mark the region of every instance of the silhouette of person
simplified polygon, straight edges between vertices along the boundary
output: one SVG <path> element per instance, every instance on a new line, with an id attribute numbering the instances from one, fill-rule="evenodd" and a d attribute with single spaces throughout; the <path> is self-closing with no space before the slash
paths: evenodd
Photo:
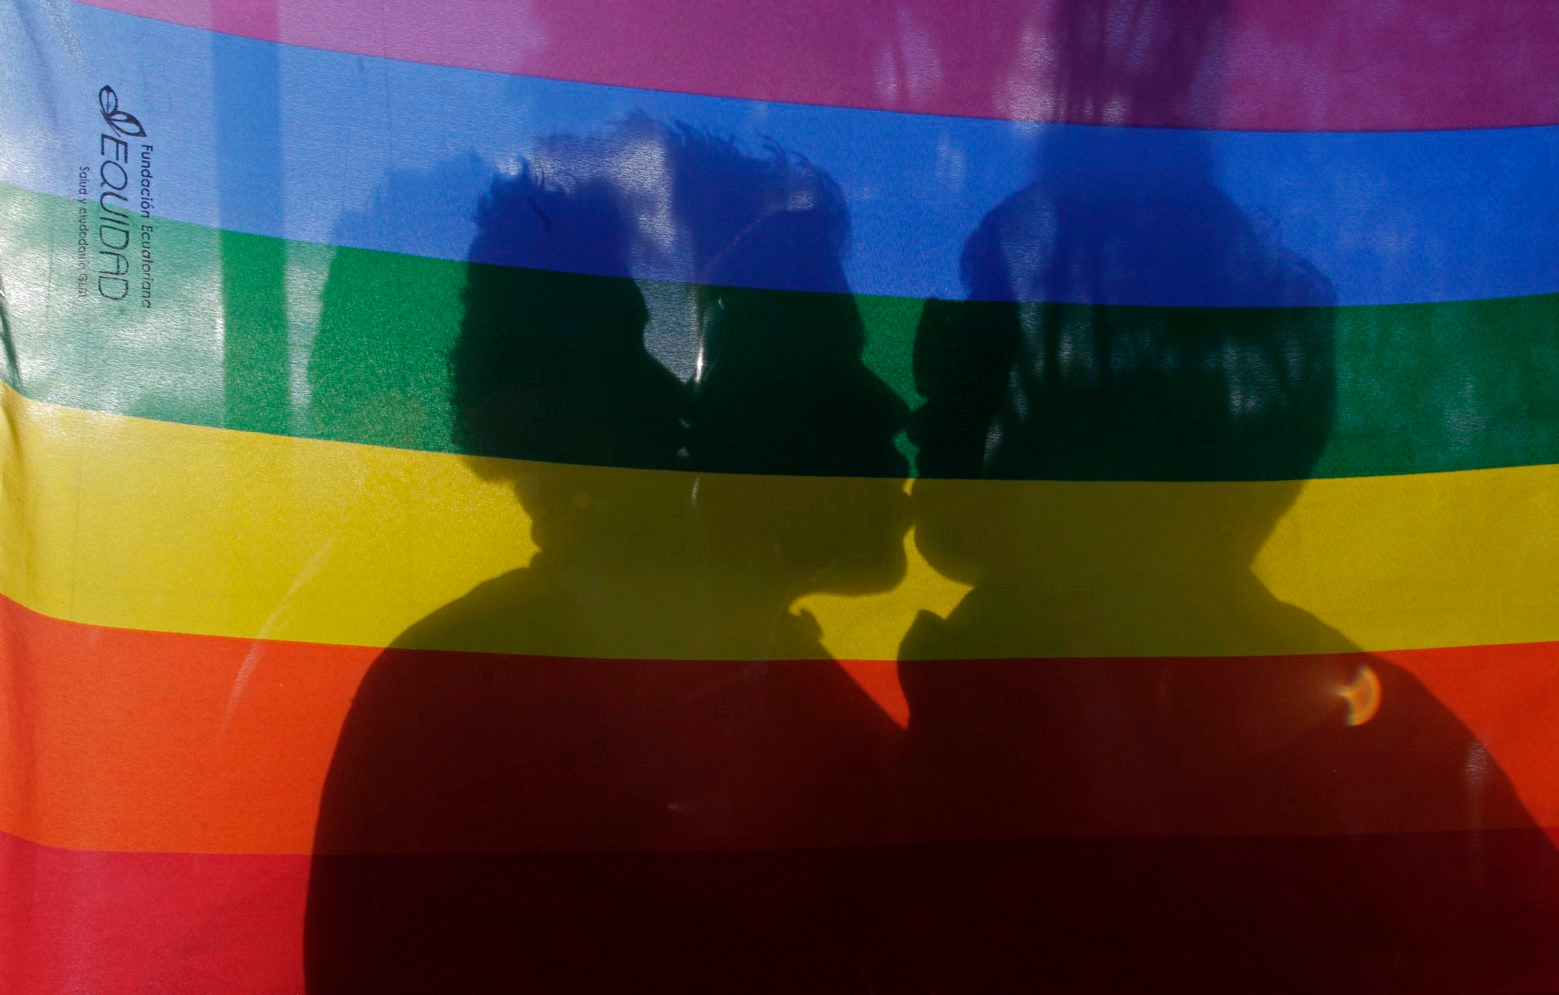
<path id="1" fill-rule="evenodd" d="M 1332 431 L 1335 384 L 1332 288 L 1221 192 L 1211 143 L 1198 132 L 1155 132 L 1151 159 L 1132 128 L 1072 127 L 1045 131 L 1033 181 L 992 210 L 962 248 L 967 301 L 928 301 L 915 340 L 915 384 L 926 400 L 911 419 L 920 477 L 913 491 L 917 547 L 936 568 L 973 586 L 946 620 L 923 614 L 902 644 L 900 678 L 911 709 L 899 780 L 898 831 L 910 840 L 899 922 L 906 977 L 933 991 L 1457 991 L 1553 987 L 1553 850 L 1486 751 L 1409 673 L 1360 651 L 1322 621 L 1273 597 L 1250 569 L 1255 553 L 1297 495 Z M 1039 89 L 1020 98 L 1064 121 L 1216 120 L 1231 77 L 1224 44 L 1233 19 L 1227 1 L 1108 0 L 1055 5 L 1044 27 L 1056 58 L 1030 61 Z M 1207 289 L 1261 308 L 1195 308 Z M 1109 306 L 1140 298 L 1151 274 L 1159 308 Z"/>
<path id="2" fill-rule="evenodd" d="M 517 960 L 533 940 L 563 951 L 554 924 L 567 920 L 567 896 L 548 884 L 559 858 L 520 860 L 513 855 L 604 844 L 622 824 L 651 839 L 677 820 L 662 804 L 647 747 L 654 734 L 635 712 L 635 688 L 599 663 L 563 668 L 554 660 L 474 654 L 432 654 L 391 647 L 374 663 L 353 701 L 325 787 L 316 850 L 313 871 L 307 933 L 307 974 L 311 991 L 406 990 L 562 981 L 565 964 L 528 979 Z M 584 464 L 674 465 L 682 443 L 683 387 L 642 349 L 645 304 L 633 282 L 471 264 L 466 271 L 460 337 L 449 357 L 455 443 L 474 455 L 514 455 Z M 524 632 L 532 645 L 590 648 L 635 580 L 642 584 L 657 553 L 672 576 L 691 488 L 673 476 L 639 493 L 608 473 L 473 460 L 477 473 L 507 473 L 531 520 L 535 556 L 527 567 L 491 580 L 412 628 L 396 646 L 448 645 L 451 635 L 479 629 Z M 478 242 L 512 238 L 605 239 L 626 237 L 603 191 L 545 182 L 528 172 L 511 182 L 498 182 L 480 210 Z"/>
<path id="3" fill-rule="evenodd" d="M 1171 160 L 1133 164 L 1119 134 L 1071 131 L 1054 136 L 1036 181 L 991 211 L 963 248 L 969 302 L 928 302 L 916 337 L 915 382 L 926 399 L 911 423 L 923 478 L 914 489 L 917 545 L 936 567 L 973 585 L 946 620 L 923 614 L 901 647 L 900 678 L 911 709 L 901 773 L 903 831 L 920 842 L 910 863 L 910 926 L 919 974 L 933 991 L 1441 991 L 1516 983 L 1553 947 L 1551 848 L 1488 753 L 1410 673 L 1359 650 L 1319 619 L 1274 597 L 1250 570 L 1256 552 L 1308 477 L 1332 429 L 1335 374 L 1330 287 L 1311 267 L 1262 235 L 1217 188 L 1204 139 L 1183 134 Z M 1182 286 L 1218 285 L 1248 299 L 1308 306 L 1212 309 L 1011 302 L 1110 299 L 1161 247 L 1140 243 L 1138 231 L 1175 231 L 1170 268 Z"/>
<path id="4" fill-rule="evenodd" d="M 847 847 L 874 839 L 899 730 L 827 655 L 815 622 L 789 605 L 813 590 L 866 591 L 896 582 L 903 569 L 903 467 L 892 442 L 907 413 L 861 364 L 864 331 L 837 263 L 845 213 L 835 187 L 808 165 L 777 150 L 754 158 L 715 138 L 633 119 L 607 142 L 655 141 L 665 150 L 672 209 L 715 283 L 750 256 L 774 258 L 776 238 L 837 279 L 838 294 L 771 306 L 765 292 L 710 285 L 696 293 L 701 366 L 684 386 L 645 349 L 645 295 L 632 280 L 469 264 L 460 333 L 449 360 L 456 448 L 474 456 L 473 469 L 511 482 L 530 519 L 536 554 L 528 566 L 487 582 L 413 627 L 372 665 L 347 717 L 324 791 L 309 897 L 307 971 L 310 990 L 857 991 L 871 950 L 870 868 Z M 572 246 L 633 257 L 637 202 L 608 171 L 526 172 L 497 182 L 480 208 L 474 257 L 495 258 L 512 239 L 551 239 L 565 266 Z M 477 632 L 498 643 L 559 647 L 554 658 L 418 650 L 466 641 Z M 773 474 L 842 472 L 854 459 L 886 475 L 840 488 L 801 480 L 775 490 Z M 668 659 L 609 659 L 649 624 Z"/>

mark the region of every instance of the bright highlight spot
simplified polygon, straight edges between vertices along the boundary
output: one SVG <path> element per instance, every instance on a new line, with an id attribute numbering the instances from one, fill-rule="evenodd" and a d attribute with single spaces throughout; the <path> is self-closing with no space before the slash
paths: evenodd
<path id="1" fill-rule="evenodd" d="M 1337 688 L 1337 693 L 1347 701 L 1348 709 L 1345 721 L 1348 726 L 1360 726 L 1371 720 L 1379 710 L 1382 694 L 1380 681 L 1375 671 L 1369 665 L 1361 665 L 1350 683 Z"/>

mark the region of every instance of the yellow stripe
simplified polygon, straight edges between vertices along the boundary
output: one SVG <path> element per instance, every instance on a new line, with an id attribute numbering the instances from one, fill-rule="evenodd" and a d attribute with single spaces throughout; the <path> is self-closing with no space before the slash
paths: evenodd
<path id="1" fill-rule="evenodd" d="M 1559 640 L 1559 467 L 1278 483 L 1145 484 L 1026 482 L 921 482 L 914 491 L 920 525 L 902 579 L 882 561 L 874 572 L 831 569 L 817 582 L 759 565 L 783 543 L 871 546 L 858 536 L 901 485 L 853 479 L 707 476 L 697 482 L 702 521 L 684 513 L 692 475 L 487 460 L 191 427 L 58 407 L 0 388 L 5 433 L 0 442 L 0 591 L 39 612 L 84 623 L 152 630 L 376 646 L 390 644 L 412 625 L 481 583 L 526 564 L 537 550 L 515 488 L 600 524 L 576 553 L 555 552 L 587 626 L 536 624 L 551 610 L 507 611 L 504 600 L 525 596 L 524 575 L 490 587 L 465 624 L 421 625 L 403 641 L 430 648 L 629 658 L 714 658 L 784 654 L 777 647 L 719 633 L 750 631 L 728 617 L 733 590 L 785 584 L 816 617 L 827 652 L 845 659 L 893 659 L 918 611 L 951 612 L 974 580 L 986 579 L 932 655 L 993 657 L 1218 655 L 1317 652 L 1348 648 L 1336 634 L 1278 613 L 1245 568 L 1259 543 L 1256 573 L 1276 597 L 1312 612 L 1366 650 Z"/>

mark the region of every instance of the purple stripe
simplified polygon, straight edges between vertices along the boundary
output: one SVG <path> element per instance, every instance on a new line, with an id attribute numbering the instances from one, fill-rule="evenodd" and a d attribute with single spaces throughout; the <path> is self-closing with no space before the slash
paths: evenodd
<path id="1" fill-rule="evenodd" d="M 541 0 L 500 4 L 466 0 L 435 4 L 413 0 L 80 0 L 85 3 L 195 27 L 282 43 L 378 57 L 613 85 L 752 99 L 1003 119 L 1249 130 L 1409 130 L 1559 123 L 1559 4 L 1537 0 L 1423 0 L 1300 4 L 1255 0 L 968 0 L 797 0 L 777 5 L 735 0 Z"/>

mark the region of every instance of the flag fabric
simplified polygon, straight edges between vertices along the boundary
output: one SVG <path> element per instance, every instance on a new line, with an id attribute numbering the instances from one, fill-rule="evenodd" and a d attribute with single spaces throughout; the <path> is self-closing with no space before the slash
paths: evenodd
<path id="1" fill-rule="evenodd" d="M 0 0 L 0 990 L 19 993 L 437 991 L 1110 992 L 1559 992 L 1559 66 L 1559 6 L 1524 0 L 1272 4 L 1261 0 L 803 1 Z"/>

